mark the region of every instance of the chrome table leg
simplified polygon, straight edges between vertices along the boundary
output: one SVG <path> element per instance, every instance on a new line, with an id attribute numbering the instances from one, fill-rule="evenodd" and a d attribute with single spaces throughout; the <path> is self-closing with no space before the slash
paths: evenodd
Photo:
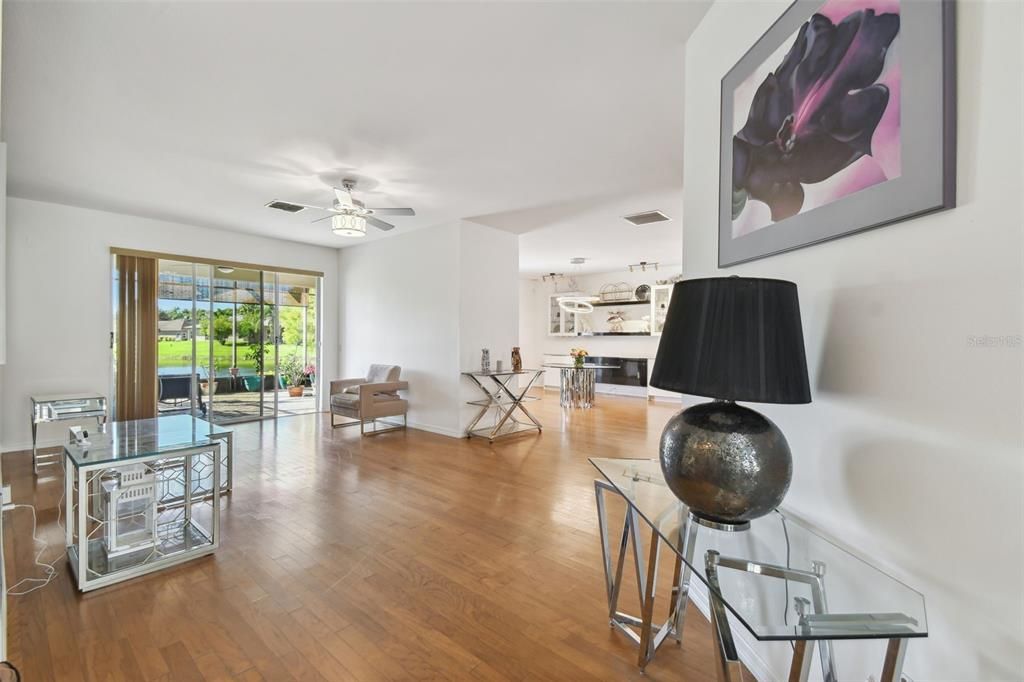
<path id="1" fill-rule="evenodd" d="M 732 682 L 736 680 L 740 681 L 744 679 L 743 668 L 738 656 L 724 605 L 720 596 L 721 592 L 717 572 L 719 557 L 719 553 L 709 549 L 705 556 L 705 566 L 709 587 L 709 600 L 711 621 L 715 652 L 717 657 L 716 674 L 718 682 Z"/>
<path id="2" fill-rule="evenodd" d="M 652 528 L 646 579 L 642 602 L 642 621 L 638 662 L 641 671 L 643 672 L 655 653 L 652 639 L 654 602 L 656 587 L 657 567 L 660 550 L 660 543 L 657 530 Z"/>
<path id="3" fill-rule="evenodd" d="M 655 627 L 653 620 L 658 562 L 661 541 L 657 529 L 660 523 L 652 527 L 649 555 L 645 564 L 644 559 L 639 516 L 631 505 L 626 505 L 622 529 L 613 566 L 604 492 L 609 491 L 622 496 L 612 485 L 600 480 L 594 481 L 606 592 L 608 599 L 609 624 L 623 633 L 639 646 L 638 661 L 641 671 L 653 659 L 656 651 L 670 634 L 677 632 L 678 608 L 680 594 L 679 579 L 681 572 L 678 566 L 674 574 L 672 589 L 673 598 L 666 622 Z M 628 552 L 632 554 L 633 570 L 636 576 L 637 594 L 641 610 L 641 617 L 630 615 L 617 609 Z M 632 552 L 628 548 L 632 537 Z M 676 512 L 674 507 L 667 512 Z"/>

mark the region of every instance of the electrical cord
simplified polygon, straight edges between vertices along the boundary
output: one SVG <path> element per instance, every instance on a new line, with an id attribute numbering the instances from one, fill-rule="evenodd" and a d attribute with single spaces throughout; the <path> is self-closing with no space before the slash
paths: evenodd
<path id="1" fill-rule="evenodd" d="M 7 511 L 22 508 L 31 509 L 33 522 L 32 540 L 43 545 L 34 557 L 34 564 L 44 570 L 44 577 L 27 577 L 18 581 L 7 590 L 7 594 L 11 596 L 23 596 L 46 586 L 59 574 L 56 565 L 63 557 L 58 557 L 49 563 L 41 562 L 41 558 L 48 548 L 48 543 L 37 536 L 37 519 L 35 507 L 27 504 L 14 504 L 6 507 Z M 17 588 L 26 583 L 41 583 L 27 589 L 21 590 Z"/>
<path id="2" fill-rule="evenodd" d="M 39 560 L 48 548 L 48 543 L 37 536 L 38 527 L 36 510 L 33 505 L 25 504 L 11 504 L 4 506 L 3 511 L 25 508 L 31 509 L 33 521 L 32 537 L 34 542 L 42 543 L 42 546 L 35 556 L 34 561 L 35 566 L 43 569 L 43 577 L 38 578 L 32 577 L 24 578 L 9 587 L 6 593 L 10 596 L 23 596 L 40 589 L 51 583 L 59 573 L 56 566 L 62 557 L 58 557 L 48 564 Z M 57 504 L 58 515 L 57 522 L 59 528 L 64 529 L 62 521 L 62 511 L 65 493 L 64 487 L 62 485 L 60 498 Z M 17 590 L 24 583 L 41 583 L 24 590 Z M 61 470 L 64 470 L 64 460 L 60 459 Z"/>
<path id="3" fill-rule="evenodd" d="M 786 517 L 778 509 L 774 510 L 781 520 L 783 530 L 786 544 L 786 566 L 787 570 L 791 569 L 791 548 L 786 521 Z M 784 580 L 785 590 L 784 612 L 783 614 L 784 624 L 788 627 L 789 589 L 789 579 Z M 795 651 L 795 644 L 790 641 L 790 645 Z"/>

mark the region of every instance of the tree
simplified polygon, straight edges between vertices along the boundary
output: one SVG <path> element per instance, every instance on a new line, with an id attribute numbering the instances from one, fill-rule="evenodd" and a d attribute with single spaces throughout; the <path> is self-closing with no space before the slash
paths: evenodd
<path id="1" fill-rule="evenodd" d="M 232 333 L 231 310 L 215 310 L 214 315 L 214 339 L 221 344 L 225 343 Z"/>

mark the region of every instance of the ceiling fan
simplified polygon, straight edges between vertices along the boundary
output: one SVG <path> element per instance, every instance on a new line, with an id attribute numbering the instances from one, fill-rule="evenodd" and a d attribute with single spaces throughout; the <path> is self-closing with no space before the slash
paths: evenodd
<path id="1" fill-rule="evenodd" d="M 336 235 L 350 237 L 363 237 L 366 233 L 366 225 L 369 224 L 383 231 L 392 230 L 395 226 L 376 217 L 378 215 L 413 216 L 416 212 L 411 208 L 367 208 L 362 201 L 356 199 L 351 195 L 356 183 L 352 180 L 343 180 L 343 188 L 333 188 L 335 197 L 331 207 L 323 207 L 293 202 L 275 200 L 268 203 L 267 207 L 294 213 L 307 209 L 324 211 L 330 214 L 312 221 L 317 222 L 330 219 L 332 230 Z"/>

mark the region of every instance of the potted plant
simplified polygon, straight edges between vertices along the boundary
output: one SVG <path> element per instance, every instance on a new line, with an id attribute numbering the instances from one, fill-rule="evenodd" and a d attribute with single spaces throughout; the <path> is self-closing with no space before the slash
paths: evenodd
<path id="1" fill-rule="evenodd" d="M 246 357 L 254 364 L 255 370 L 255 375 L 243 377 L 244 386 L 247 391 L 257 392 L 261 390 L 261 383 L 263 379 L 264 343 L 252 343 L 248 348 L 246 352 Z"/>
<path id="2" fill-rule="evenodd" d="M 304 373 L 309 382 L 309 385 L 312 386 L 315 384 L 316 366 L 311 363 L 304 368 Z"/>
<path id="3" fill-rule="evenodd" d="M 583 367 L 585 358 L 588 356 L 588 352 L 584 349 L 580 348 L 574 348 L 570 350 L 570 355 L 573 359 L 575 367 Z"/>
<path id="4" fill-rule="evenodd" d="M 290 397 L 302 397 L 304 391 L 305 369 L 302 364 L 297 355 L 292 355 L 282 361 L 280 371 L 282 379 L 286 381 L 288 386 L 288 393 Z"/>

